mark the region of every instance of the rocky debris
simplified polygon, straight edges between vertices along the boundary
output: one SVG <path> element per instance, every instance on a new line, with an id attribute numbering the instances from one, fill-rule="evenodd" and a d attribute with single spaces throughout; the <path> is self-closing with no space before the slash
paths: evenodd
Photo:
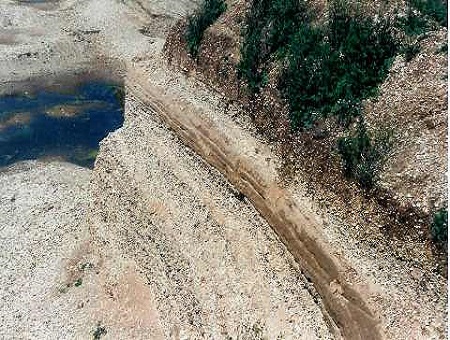
<path id="1" fill-rule="evenodd" d="M 322 315 L 319 298 L 309 294 L 312 289 L 289 252 L 282 245 L 272 229 L 247 202 L 236 197 L 234 191 L 221 176 L 179 141 L 160 121 L 156 114 L 129 95 L 126 106 L 127 118 L 124 127 L 103 141 L 92 179 L 93 202 L 89 218 L 97 245 L 101 245 L 106 256 L 105 265 L 114 263 L 116 256 L 110 257 L 106 254 L 119 252 L 136 261 L 138 270 L 146 279 L 151 291 L 155 294 L 155 303 L 166 338 L 208 338 L 239 337 L 248 332 L 254 336 L 259 332 L 270 338 L 281 336 L 289 339 L 306 338 L 331 338 L 330 334 Z"/>
<path id="2" fill-rule="evenodd" d="M 2 275 L 2 334 L 27 337 L 90 338 L 158 339 L 189 335 L 207 338 L 211 335 L 274 338 L 286 329 L 286 338 L 331 338 L 317 292 L 265 221 L 226 181 L 186 147 L 150 112 L 138 100 L 127 98 L 127 124 L 105 140 L 88 190 L 89 173 L 67 164 L 55 163 L 33 165 L 23 163 L 0 173 L 2 214 L 7 222 L 0 230 L 5 235 L 4 254 L 15 254 L 15 258 L 0 257 L 6 269 Z M 130 1 L 91 0 L 80 2 L 60 1 L 61 11 L 48 12 L 2 2 L 0 24 L 11 30 L 20 26 L 28 30 L 16 40 L 25 44 L 0 45 L 0 85 L 34 76 L 43 81 L 46 74 L 81 72 L 90 63 L 103 67 L 110 58 L 138 65 L 147 81 L 164 88 L 165 94 L 192 104 L 223 130 L 224 142 L 239 141 L 239 151 L 254 159 L 254 165 L 283 181 L 275 169 L 283 163 L 239 108 L 224 101 L 225 90 L 218 95 L 199 82 L 168 70 L 159 53 L 164 43 L 165 33 L 150 23 L 152 14 L 164 22 L 166 14 L 175 20 L 195 8 L 196 1 Z M 417 240 L 384 237 L 383 231 L 389 224 L 379 218 L 379 206 L 351 192 L 342 197 L 316 185 L 300 170 L 287 188 L 305 210 L 323 218 L 323 236 L 333 249 L 333 255 L 347 261 L 354 270 L 344 274 L 349 278 L 370 283 L 370 303 L 378 309 L 389 338 L 440 338 L 446 333 L 446 281 L 438 275 L 427 252 Z M 102 26 L 102 31 L 84 35 L 96 40 L 96 45 L 82 41 L 74 43 L 71 33 L 89 29 Z M 38 51 L 36 58 L 16 58 L 17 54 Z M 327 176 L 330 183 L 337 187 L 342 178 Z M 343 289 L 334 281 L 332 291 L 339 294 Z M 36 36 L 36 27 L 46 28 Z M 187 76 L 195 71 L 185 67 Z M 402 247 L 416 250 L 408 253 Z M 138 27 L 151 27 L 141 32 Z"/>
<path id="3" fill-rule="evenodd" d="M 377 205 L 367 205 L 364 201 L 360 202 L 361 214 L 350 215 L 345 209 L 335 204 L 331 207 L 327 200 L 319 200 L 320 196 L 311 197 L 314 187 L 299 176 L 286 187 L 296 204 L 302 207 L 302 213 L 314 215 L 323 225 L 323 231 L 318 224 L 316 239 L 322 239 L 334 249 L 329 252 L 351 268 L 345 275 L 346 279 L 365 287 L 369 303 L 379 317 L 389 339 L 402 339 L 414 335 L 436 337 L 445 333 L 446 281 L 439 273 L 435 263 L 417 242 L 393 237 L 387 238 L 383 230 L 383 225 L 371 219 L 380 213 L 376 210 L 369 210 Z M 201 131 L 207 131 L 215 139 L 222 135 L 228 148 L 238 144 L 239 155 L 252 159 L 252 164 L 259 170 L 260 184 L 272 176 L 278 179 L 280 175 L 276 170 L 281 161 L 260 138 L 251 122 L 240 115 L 236 107 L 221 104 L 222 97 L 213 93 L 194 79 L 164 70 L 165 66 L 155 55 L 153 58 L 139 61 L 133 77 L 127 80 L 134 86 L 140 81 L 133 80 L 137 75 L 142 83 L 148 82 L 148 86 L 161 88 L 161 94 L 156 96 L 157 100 L 149 105 L 159 107 L 158 101 L 166 99 L 166 105 L 178 105 L 167 111 L 174 115 L 177 110 L 183 111 L 182 120 L 198 119 L 205 123 L 193 123 Z M 205 132 L 192 133 L 189 128 L 180 129 L 172 127 L 183 136 L 194 136 Z M 201 124 L 214 124 L 210 129 L 201 128 Z M 412 254 L 405 250 L 417 248 Z M 433 282 L 427 287 L 423 286 L 424 282 Z M 392 282 L 402 282 L 402 285 L 392 285 Z M 340 291 L 339 286 L 334 285 L 336 293 Z M 422 273 L 421 279 L 416 276 L 418 272 Z M 426 320 L 427 325 L 422 324 L 422 320 Z M 216 154 L 217 149 L 209 153 Z M 252 201 L 252 197 L 248 195 L 248 200 Z"/>
<path id="4" fill-rule="evenodd" d="M 88 231 L 84 223 L 88 205 L 88 185 L 91 171 L 71 164 L 53 162 L 48 164 L 34 161 L 29 161 L 11 167 L 0 174 L 0 213 L 2 217 L 0 221 L 0 264 L 2 269 L 0 273 L 0 332 L 4 338 L 46 338 L 50 335 L 61 339 L 74 338 L 89 325 L 89 317 L 75 307 L 86 298 L 75 289 L 77 277 L 69 278 L 64 275 L 67 260 L 88 237 Z"/>
<path id="5" fill-rule="evenodd" d="M 439 51 L 440 46 L 447 41 L 447 30 L 442 29 L 427 36 L 420 42 L 420 52 L 409 62 L 405 62 L 403 56 L 398 57 L 391 68 L 389 78 L 380 86 L 380 93 L 378 97 L 367 102 L 365 106 L 367 121 L 373 128 L 390 126 L 396 127 L 393 153 L 389 159 L 381 176 L 382 186 L 393 192 L 397 199 L 411 205 L 427 213 L 433 213 L 446 204 L 447 200 L 447 152 L 448 148 L 447 139 L 448 112 L 447 99 L 447 54 Z"/>

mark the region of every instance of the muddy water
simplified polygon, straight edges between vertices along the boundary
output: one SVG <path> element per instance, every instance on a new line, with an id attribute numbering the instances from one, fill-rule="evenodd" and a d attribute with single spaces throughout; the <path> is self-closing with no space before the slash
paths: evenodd
<path id="1" fill-rule="evenodd" d="M 19 161 L 33 159 L 54 159 L 65 160 L 86 167 L 93 167 L 100 141 L 110 132 L 115 130 L 123 124 L 123 86 L 119 84 L 108 83 L 99 81 L 82 83 L 64 90 L 53 87 L 36 91 L 32 93 L 24 92 L 0 97 L 0 166 L 6 166 Z"/>

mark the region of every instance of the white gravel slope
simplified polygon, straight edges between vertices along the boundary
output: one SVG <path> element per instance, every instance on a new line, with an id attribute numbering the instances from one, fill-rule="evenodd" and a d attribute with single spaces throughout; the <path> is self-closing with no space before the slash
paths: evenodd
<path id="1" fill-rule="evenodd" d="M 279 335 L 285 339 L 325 339 L 331 337 L 312 287 L 306 280 L 291 254 L 285 248 L 271 228 L 245 199 L 241 200 L 218 172 L 212 169 L 180 142 L 158 119 L 157 115 L 150 112 L 132 98 L 128 98 L 126 108 L 127 120 L 124 126 L 103 141 L 92 179 L 93 203 L 90 210 L 90 223 L 98 244 L 104 244 L 101 254 L 105 254 L 105 269 L 108 271 L 117 266 L 118 257 L 133 259 L 141 276 L 145 278 L 155 300 L 165 338 L 197 339 L 258 338 L 263 335 L 275 340 Z M 107 326 L 113 332 L 120 320 L 110 320 Z"/>
<path id="2" fill-rule="evenodd" d="M 64 271 L 68 261 L 88 235 L 84 220 L 88 203 L 88 185 L 91 171 L 68 163 L 55 163 L 47 164 L 31 161 L 17 165 L 6 172 L 0 173 L 0 265 L 1 269 L 0 282 L 0 338 L 5 339 L 72 339 L 77 329 L 92 331 L 85 326 L 86 315 L 76 313 L 78 301 L 76 289 L 71 282 L 65 282 Z"/>

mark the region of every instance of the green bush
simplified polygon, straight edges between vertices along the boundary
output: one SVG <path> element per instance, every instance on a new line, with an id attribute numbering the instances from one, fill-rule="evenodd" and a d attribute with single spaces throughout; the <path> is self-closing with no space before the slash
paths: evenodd
<path id="1" fill-rule="evenodd" d="M 291 125 L 293 129 L 297 129 L 301 127 L 309 128 L 319 116 L 324 115 L 324 111 L 332 104 L 333 98 L 331 84 L 329 77 L 331 72 L 329 68 L 333 62 L 329 44 L 324 41 L 323 32 L 319 29 L 307 24 L 303 24 L 295 35 L 289 47 L 288 56 L 288 65 L 281 77 L 279 83 L 279 87 L 283 96 L 288 102 Z"/>
<path id="2" fill-rule="evenodd" d="M 254 0 L 251 6 L 251 10 L 247 12 L 245 23 L 246 26 L 244 30 L 244 40 L 241 49 L 241 58 L 237 67 L 239 76 L 247 81 L 248 87 L 251 93 L 257 92 L 262 81 L 262 71 L 260 68 L 264 58 L 263 56 L 264 52 L 262 47 L 263 43 L 262 35 L 263 29 L 266 24 L 270 0 Z"/>
<path id="3" fill-rule="evenodd" d="M 406 62 L 408 62 L 412 60 L 420 51 L 420 45 L 417 43 L 411 43 L 413 44 L 408 44 L 403 47 L 402 48 L 402 53 L 404 56 Z"/>
<path id="4" fill-rule="evenodd" d="M 448 45 L 449 44 L 445 43 L 438 49 L 438 53 L 447 54 L 448 52 Z"/>
<path id="5" fill-rule="evenodd" d="M 378 174 L 388 155 L 392 144 L 392 131 L 387 129 L 378 131 L 373 137 L 368 132 L 363 121 L 360 119 L 356 133 L 338 140 L 338 150 L 341 156 L 343 162 L 345 176 L 356 179 L 363 188 L 371 189 L 378 179 Z"/>
<path id="6" fill-rule="evenodd" d="M 296 0 L 253 0 L 251 4 L 251 9 L 247 12 L 243 34 L 243 43 L 241 47 L 241 59 L 238 65 L 238 73 L 247 83 L 250 93 L 258 92 L 260 87 L 264 84 L 264 76 L 267 72 L 263 69 L 265 64 L 272 54 L 278 54 L 283 55 L 301 23 L 307 19 L 309 15 L 306 6 L 303 2 Z"/>
<path id="7" fill-rule="evenodd" d="M 448 23 L 448 2 L 445 0 L 408 0 L 409 5 L 415 8 L 423 14 L 431 17 L 442 26 L 447 27 Z"/>
<path id="8" fill-rule="evenodd" d="M 398 45 L 391 33 L 390 22 L 386 20 L 375 21 L 371 18 L 367 18 L 359 14 L 351 15 L 347 5 L 341 5 L 342 1 L 333 1 L 340 6 L 331 6 L 329 29 L 329 37 L 332 56 L 329 68 L 330 77 L 326 78 L 331 82 L 330 86 L 333 90 L 333 99 L 334 105 L 331 109 L 331 113 L 345 116 L 348 108 L 348 103 L 359 103 L 363 99 L 376 93 L 378 84 L 382 82 L 386 77 L 393 58 L 398 50 Z M 357 107 L 352 105 L 352 115 L 356 114 Z M 340 103 L 344 103 L 342 109 Z"/>
<path id="9" fill-rule="evenodd" d="M 420 35 L 424 33 L 430 29 L 430 25 L 424 17 L 415 13 L 414 12 L 411 7 L 408 7 L 407 13 L 405 17 L 402 17 L 397 20 L 397 26 L 405 32 L 409 36 L 415 36 Z"/>
<path id="10" fill-rule="evenodd" d="M 310 21 L 310 14 L 304 1 L 292 0 L 272 0 L 269 12 L 269 19 L 267 43 L 269 53 L 275 53 L 280 51 L 284 52 L 287 46 L 291 43 L 294 36 L 301 27 L 306 23 Z"/>
<path id="11" fill-rule="evenodd" d="M 262 84 L 265 64 L 273 55 L 286 61 L 287 66 L 284 70 L 278 85 L 283 97 L 287 100 L 290 112 L 291 124 L 294 129 L 310 127 L 318 118 L 334 114 L 346 123 L 358 114 L 361 100 L 374 94 L 378 85 L 386 76 L 392 58 L 398 50 L 397 43 L 392 36 L 389 22 L 385 20 L 375 21 L 353 12 L 344 1 L 338 0 L 331 1 L 328 25 L 317 26 L 313 21 L 313 16 L 303 1 L 289 0 L 253 0 L 251 8 L 246 17 L 246 27 L 243 34 L 244 40 L 241 50 L 241 60 L 238 66 L 239 74 L 246 80 L 251 93 L 257 92 Z"/>
<path id="12" fill-rule="evenodd" d="M 351 14 L 351 11 L 343 1 L 333 1 L 330 7 L 328 26 L 321 29 L 309 24 L 303 24 L 294 36 L 289 47 L 288 60 L 288 67 L 281 78 L 280 87 L 282 93 L 287 100 L 290 108 L 292 127 L 297 128 L 309 128 L 317 118 L 333 115 L 337 117 L 346 125 L 351 119 L 359 114 L 360 101 L 376 93 L 378 84 L 385 80 L 390 64 L 398 49 L 398 45 L 391 34 L 390 23 L 382 20 L 376 22 L 372 19 L 364 17 L 358 14 Z"/>
<path id="13" fill-rule="evenodd" d="M 185 37 L 187 42 L 188 51 L 192 57 L 197 58 L 202 38 L 205 30 L 215 22 L 219 17 L 226 9 L 226 3 L 222 0 L 205 0 L 202 4 L 199 11 L 193 15 L 188 18 L 188 25 Z"/>
<path id="14" fill-rule="evenodd" d="M 409 36 L 417 36 L 425 33 L 428 31 L 433 29 L 433 21 L 435 21 L 442 26 L 447 27 L 447 1 L 437 0 L 408 0 L 407 3 L 408 6 L 406 16 L 398 18 L 396 25 L 401 29 Z"/>
<path id="15" fill-rule="evenodd" d="M 93 338 L 96 340 L 100 339 L 103 336 L 107 334 L 107 329 L 99 323 L 98 323 L 96 328 L 93 333 Z"/>
<path id="16" fill-rule="evenodd" d="M 435 213 L 431 227 L 431 235 L 434 242 L 446 248 L 448 240 L 448 212 L 446 208 L 442 208 L 437 212 Z"/>

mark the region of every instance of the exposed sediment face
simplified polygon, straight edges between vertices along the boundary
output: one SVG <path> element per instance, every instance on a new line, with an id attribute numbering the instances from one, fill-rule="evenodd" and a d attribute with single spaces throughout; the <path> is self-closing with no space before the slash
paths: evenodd
<path id="1" fill-rule="evenodd" d="M 382 247 L 378 252 L 372 247 L 361 247 L 361 235 L 354 235 L 351 239 L 345 231 L 349 227 L 331 215 L 323 215 L 323 208 L 311 210 L 310 201 L 306 197 L 302 185 L 294 185 L 282 189 L 276 169 L 278 164 L 277 157 L 256 137 L 236 124 L 235 119 L 248 128 L 247 124 L 237 117 L 238 111 L 225 105 L 226 115 L 219 109 L 213 109 L 221 99 L 215 96 L 207 97 L 208 91 L 172 72 L 164 71 L 164 66 L 153 60 L 142 60 L 131 67 L 127 76 L 128 91 L 144 102 L 147 107 L 159 113 L 165 123 L 172 128 L 183 142 L 224 174 L 229 181 L 248 198 L 279 235 L 304 270 L 313 280 L 326 306 L 323 313 L 331 315 L 330 325 L 335 334 L 342 334 L 347 338 L 379 338 L 400 339 L 414 337 L 437 337 L 445 331 L 446 287 L 439 275 L 424 272 L 421 280 L 417 275 L 420 269 L 408 270 L 408 266 L 391 251 Z M 425 294 L 422 279 L 430 282 Z M 196 91 L 196 96 L 189 95 L 191 91 Z M 394 286 L 391 282 L 403 282 Z"/>
<path id="2" fill-rule="evenodd" d="M 355 270 L 345 264 L 344 256 L 337 255 L 339 248 L 328 249 L 322 229 L 288 193 L 280 188 L 274 166 L 261 150 L 265 146 L 241 132 L 241 127 L 218 115 L 214 118 L 221 128 L 234 129 L 235 134 L 218 133 L 194 107 L 180 104 L 193 99 L 201 106 L 213 97 L 213 93 L 196 89 L 181 92 L 175 76 L 162 67 L 160 51 L 164 42 L 165 25 L 192 10 L 197 1 L 135 1 L 89 0 L 84 2 L 62 1 L 58 6 L 65 11 L 46 12 L 31 6 L 16 8 L 1 3 L 0 10 L 4 15 L 1 21 L 0 46 L 5 53 L 0 56 L 0 91 L 18 80 L 29 81 L 27 77 L 82 72 L 105 64 L 109 58 L 130 63 L 125 125 L 104 140 L 93 172 L 70 165 L 40 164 L 22 172 L 15 168 L 0 174 L 3 215 L 12 223 L 0 224 L 5 242 L 0 244 L 14 261 L 2 258 L 8 271 L 0 279 L 13 288 L 10 295 L 6 288 L 1 293 L 7 303 L 16 313 L 12 317 L 3 315 L 5 334 L 31 334 L 39 337 L 88 338 L 98 334 L 113 338 L 132 339 L 258 337 L 297 339 L 331 338 L 342 333 L 346 338 L 367 339 L 383 337 L 387 323 L 375 302 L 395 297 L 398 305 L 390 304 L 388 338 L 414 338 L 403 334 L 433 337 L 442 330 L 443 321 L 438 316 L 436 323 L 425 329 L 420 319 L 425 312 L 431 319 L 443 304 L 425 303 L 414 323 L 408 321 L 412 312 L 410 301 L 419 290 L 406 289 L 409 296 L 391 295 L 391 289 L 365 286 Z M 26 299 L 28 292 L 43 292 L 37 304 Z M 43 199 L 22 207 L 27 195 Z M 148 92 L 148 83 L 157 84 L 160 92 Z M 37 270 L 28 268 L 30 258 L 37 261 Z M 33 242 L 33 235 L 39 235 L 40 244 Z M 15 267 L 21 268 L 16 276 L 12 275 Z M 31 311 L 20 319 L 22 311 Z M 224 177 L 203 160 L 217 168 Z M 8 124 L 21 122 L 13 118 Z"/>
<path id="3" fill-rule="evenodd" d="M 245 199 L 241 200 L 224 179 L 182 144 L 159 120 L 158 116 L 130 95 L 127 102 L 127 121 L 123 127 L 103 142 L 92 180 L 94 199 L 89 220 L 98 244 L 105 244 L 103 254 L 110 253 L 109 249 L 115 249 L 136 262 L 138 270 L 145 278 L 154 296 L 166 339 L 178 335 L 182 338 L 215 338 L 245 336 L 261 333 L 271 338 L 283 335 L 287 338 L 330 338 L 320 307 L 313 301 L 319 297 L 311 295 L 312 287 L 306 280 L 291 254 L 282 245 L 273 231 Z M 106 255 L 105 268 L 114 263 L 114 258 Z"/>
<path id="4" fill-rule="evenodd" d="M 252 165 L 249 158 L 239 155 L 236 142 L 224 140 L 213 126 L 196 115 L 191 113 L 194 109 L 177 103 L 165 101 L 161 89 L 147 85 L 139 75 L 139 71 L 129 70 L 128 85 L 131 92 L 136 94 L 150 109 L 158 113 L 164 122 L 173 129 L 184 143 L 194 150 L 223 174 L 239 190 L 244 194 L 267 221 L 287 247 L 290 252 L 312 280 L 324 303 L 325 308 L 323 311 L 331 317 L 328 321 L 336 336 L 342 335 L 351 339 L 380 339 L 382 336 L 378 318 L 373 312 L 367 302 L 367 292 L 364 287 L 349 279 L 346 273 L 351 270 L 346 264 L 333 256 L 321 233 L 318 221 L 312 216 L 302 211 L 288 193 L 276 184 L 276 179 Z"/>

